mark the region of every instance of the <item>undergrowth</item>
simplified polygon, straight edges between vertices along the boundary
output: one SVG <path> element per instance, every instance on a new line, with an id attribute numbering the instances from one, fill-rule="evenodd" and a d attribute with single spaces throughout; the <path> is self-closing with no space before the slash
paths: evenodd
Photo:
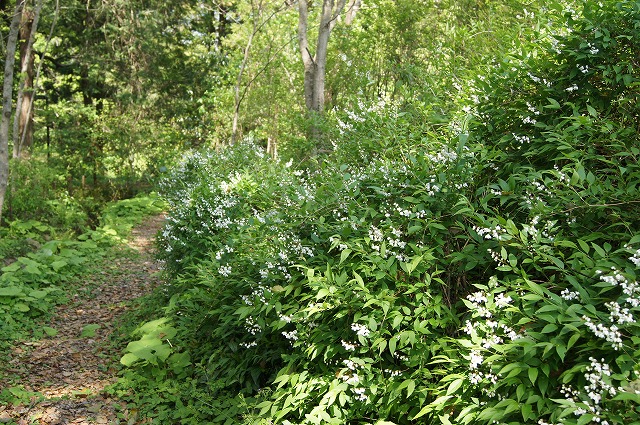
<path id="1" fill-rule="evenodd" d="M 293 162 L 273 161 L 248 142 L 219 152 L 191 154 L 165 183 L 164 193 L 172 209 L 160 243 L 170 283 L 158 299 L 163 315 L 137 327 L 121 361 L 125 367 L 114 393 L 135 405 L 160 424 L 416 424 L 637 424 L 640 416 L 640 336 L 637 319 L 640 308 L 640 232 L 638 145 L 638 68 L 640 5 L 632 1 L 600 3 L 587 1 L 583 10 L 570 10 L 555 2 L 528 40 L 462 91 L 459 115 L 445 131 L 416 120 L 417 131 L 380 144 L 377 152 L 360 152 L 372 144 L 377 122 L 353 112 L 352 132 L 342 134 L 336 156 L 313 170 L 296 169 Z M 394 110 L 363 109 L 368 115 L 393 116 Z"/>
<path id="2" fill-rule="evenodd" d="M 93 266 L 98 260 L 108 254 L 110 249 L 123 241 L 128 235 L 132 227 L 141 221 L 145 216 L 163 211 L 165 203 L 154 194 L 111 203 L 105 207 L 98 227 L 94 230 L 89 230 L 79 235 L 61 239 L 55 237 L 62 235 L 49 225 L 33 220 L 23 221 L 15 220 L 6 228 L 0 228 L 3 238 L 3 246 L 15 246 L 28 245 L 28 249 L 17 251 L 11 250 L 0 276 L 0 314 L 3 318 L 3 325 L 0 331 L 0 345 L 4 348 L 18 340 L 33 335 L 42 335 L 43 322 L 54 306 L 66 301 L 74 282 L 91 272 Z"/>

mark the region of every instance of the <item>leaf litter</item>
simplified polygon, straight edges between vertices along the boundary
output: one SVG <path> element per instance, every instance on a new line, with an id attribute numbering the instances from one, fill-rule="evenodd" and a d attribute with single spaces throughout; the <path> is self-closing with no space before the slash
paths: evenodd
<path id="1" fill-rule="evenodd" d="M 0 390 L 7 388 L 22 399 L 28 398 L 31 402 L 0 407 L 0 423 L 23 425 L 92 424 L 131 424 L 144 423 L 133 411 L 129 411 L 124 403 L 109 395 L 104 389 L 117 381 L 117 359 L 121 355 L 123 347 L 114 347 L 110 341 L 117 319 L 127 310 L 129 302 L 149 293 L 160 283 L 161 266 L 154 258 L 153 253 L 155 236 L 165 220 L 163 215 L 148 218 L 133 230 L 127 246 L 108 259 L 88 277 L 83 287 L 78 289 L 69 303 L 58 307 L 51 320 L 43 329 L 46 337 L 38 341 L 22 343 L 13 348 L 7 365 L 2 366 L 10 378 L 0 376 Z"/>

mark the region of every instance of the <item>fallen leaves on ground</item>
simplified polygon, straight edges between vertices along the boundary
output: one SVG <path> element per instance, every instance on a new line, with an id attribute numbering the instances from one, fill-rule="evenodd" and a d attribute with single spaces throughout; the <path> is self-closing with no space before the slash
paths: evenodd
<path id="1" fill-rule="evenodd" d="M 149 218 L 133 231 L 127 248 L 118 252 L 116 256 L 105 261 L 97 273 L 93 273 L 68 304 L 59 307 L 47 327 L 46 336 L 40 341 L 22 343 L 12 349 L 11 358 L 4 371 L 13 376 L 11 383 L 0 379 L 0 388 L 17 387 L 31 395 L 31 403 L 14 406 L 0 406 L 0 423 L 15 423 L 19 425 L 94 424 L 140 424 L 134 412 L 128 412 L 126 406 L 106 394 L 103 389 L 117 380 L 114 361 L 121 353 L 122 347 L 113 347 L 109 343 L 116 319 L 126 311 L 128 302 L 149 293 L 159 282 L 160 265 L 153 259 L 153 240 L 164 221 L 163 215 Z"/>

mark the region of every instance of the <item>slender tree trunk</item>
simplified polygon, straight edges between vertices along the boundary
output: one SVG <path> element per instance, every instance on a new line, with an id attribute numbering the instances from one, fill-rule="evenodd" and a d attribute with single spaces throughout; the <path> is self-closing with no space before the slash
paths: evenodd
<path id="1" fill-rule="evenodd" d="M 22 79 L 20 85 L 16 105 L 16 113 L 14 118 L 13 137 L 13 157 L 17 158 L 25 155 L 32 144 L 33 136 L 33 110 L 32 106 L 34 99 L 34 63 L 33 46 L 40 16 L 43 0 L 38 0 L 37 4 L 34 10 L 24 9 L 22 15 L 22 20 L 20 34 L 20 48 L 21 70 Z"/>
<path id="2" fill-rule="evenodd" d="M 236 83 L 234 90 L 234 114 L 232 126 L 232 135 L 231 144 L 235 143 L 239 136 L 239 113 L 242 101 L 246 96 L 255 77 L 249 81 L 242 92 L 240 90 L 245 70 L 249 61 L 250 52 L 254 38 L 269 21 L 280 12 L 289 6 L 286 4 L 272 11 L 272 13 L 264 19 L 263 18 L 265 7 L 263 0 L 258 0 L 256 5 L 252 0 L 252 30 L 248 38 Z M 271 62 L 271 58 L 266 63 L 268 64 Z"/>
<path id="3" fill-rule="evenodd" d="M 362 3 L 361 0 L 353 0 L 353 1 L 350 5 L 346 13 L 345 22 L 346 25 L 349 26 L 352 24 L 353 20 L 354 19 L 357 12 L 360 8 Z"/>
<path id="4" fill-rule="evenodd" d="M 31 117 L 31 125 L 23 129 L 25 130 L 30 129 L 30 134 L 27 134 L 27 130 L 20 133 L 20 140 L 19 145 L 22 149 L 26 146 L 30 147 L 32 145 L 33 131 L 33 116 L 34 110 L 33 106 L 35 101 L 38 84 L 44 60 L 43 59 L 47 51 L 53 36 L 54 31 L 59 15 L 59 0 L 56 0 L 56 5 L 53 20 L 51 26 L 42 54 L 42 60 L 39 62 L 29 100 L 24 107 L 25 115 Z M 43 0 L 39 0 L 36 8 L 33 27 L 30 42 L 32 47 L 33 44 L 39 20 L 41 13 Z M 28 136 L 31 141 L 27 144 L 25 141 Z M 47 128 L 47 133 L 48 135 L 49 128 Z"/>
<path id="5" fill-rule="evenodd" d="M 256 33 L 256 25 L 254 20 L 254 27 L 246 44 L 243 57 L 237 79 L 236 85 L 234 88 L 234 113 L 232 127 L 232 132 L 231 145 L 235 144 L 239 136 L 238 127 L 240 105 L 242 100 L 240 93 L 240 87 L 246 66 L 248 62 L 253 39 Z"/>
<path id="6" fill-rule="evenodd" d="M 7 41 L 2 98 L 2 118 L 0 122 L 0 222 L 2 217 L 2 212 L 8 180 L 9 164 L 8 151 L 9 129 L 12 107 L 13 77 L 14 72 L 15 56 L 19 29 L 22 13 L 26 0 L 17 0 L 15 11 L 11 23 Z"/>
<path id="7" fill-rule="evenodd" d="M 299 0 L 298 42 L 304 68 L 304 89 L 305 103 L 311 123 L 309 137 L 314 144 L 312 156 L 317 155 L 322 136 L 321 128 L 317 125 L 317 120 L 321 119 L 324 112 L 325 100 L 325 89 L 326 67 L 329 37 L 337 21 L 345 6 L 346 0 L 323 0 L 315 52 L 313 55 L 310 50 L 308 32 L 309 0 Z"/>

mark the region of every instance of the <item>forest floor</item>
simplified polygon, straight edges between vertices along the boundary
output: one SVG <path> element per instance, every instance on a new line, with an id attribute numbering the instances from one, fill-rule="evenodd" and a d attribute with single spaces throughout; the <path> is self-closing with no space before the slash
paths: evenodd
<path id="1" fill-rule="evenodd" d="M 30 402 L 18 405 L 0 406 L 0 423 L 12 423 L 20 425 L 89 424 L 136 424 L 141 422 L 134 411 L 129 411 L 124 403 L 110 396 L 105 389 L 117 380 L 118 360 L 124 347 L 115 344 L 118 319 L 130 308 L 133 301 L 147 294 L 160 283 L 160 265 L 153 257 L 154 239 L 164 220 L 164 216 L 153 216 L 148 218 L 133 230 L 127 245 L 117 249 L 100 263 L 92 265 L 88 274 L 73 292 L 71 301 L 57 308 L 48 326 L 56 330 L 56 334 L 39 340 L 17 344 L 8 355 L 8 363 L 1 366 L 7 376 L 0 376 L 0 389 L 10 388 L 30 397 Z"/>

